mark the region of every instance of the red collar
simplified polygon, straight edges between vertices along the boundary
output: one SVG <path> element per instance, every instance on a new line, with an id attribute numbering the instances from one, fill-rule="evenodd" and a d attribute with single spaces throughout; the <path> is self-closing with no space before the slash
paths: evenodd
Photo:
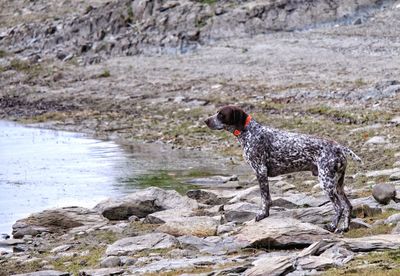
<path id="1" fill-rule="evenodd" d="M 250 122 L 252 118 L 250 115 L 248 115 L 245 122 L 243 129 L 247 127 Z M 240 135 L 241 133 L 241 131 L 237 129 L 235 129 L 233 133 L 236 137 Z"/>

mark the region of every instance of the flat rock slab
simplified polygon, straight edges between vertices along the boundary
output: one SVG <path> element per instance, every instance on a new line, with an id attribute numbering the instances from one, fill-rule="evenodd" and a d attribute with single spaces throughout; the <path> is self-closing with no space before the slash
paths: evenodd
<path id="1" fill-rule="evenodd" d="M 236 241 L 242 245 L 242 247 L 248 247 L 277 248 L 281 249 L 290 248 L 296 248 L 305 247 L 321 239 L 330 237 L 332 234 L 318 226 L 308 223 L 302 223 L 301 221 L 291 218 L 284 218 L 286 219 L 272 217 L 268 217 L 258 222 L 251 222 L 244 226 L 235 237 Z"/>
<path id="2" fill-rule="evenodd" d="M 218 226 L 220 225 L 219 221 L 211 217 L 203 216 L 195 216 L 193 217 L 178 217 L 174 220 L 169 221 L 159 227 L 158 226 L 158 231 L 164 232 L 174 236 L 178 236 L 189 235 L 201 237 L 213 236 L 216 235 Z"/>
<path id="3" fill-rule="evenodd" d="M 43 270 L 45 271 L 40 271 L 27 273 L 23 274 L 15 274 L 11 276 L 67 276 L 71 275 L 71 274 L 67 272 L 63 272 L 54 270 Z"/>
<path id="4" fill-rule="evenodd" d="M 100 213 L 105 217 L 111 220 L 122 220 L 127 219 L 131 216 L 136 216 L 140 218 L 146 217 L 148 215 L 155 212 L 170 209 L 186 209 L 191 210 L 199 207 L 196 201 L 187 197 L 182 196 L 175 191 L 162 189 L 154 187 L 151 187 L 146 189 L 136 192 L 120 198 L 112 198 L 99 203 L 95 208 Z"/>
<path id="5" fill-rule="evenodd" d="M 396 249 L 400 249 L 400 235 L 392 234 L 385 234 L 387 235 L 382 235 L 370 236 L 358 238 L 345 238 L 341 239 L 351 251 L 356 252 L 366 252 L 378 250 Z"/>
<path id="6" fill-rule="evenodd" d="M 276 256 L 272 257 L 267 257 L 259 259 L 252 263 L 255 266 L 245 271 L 244 276 L 274 276 L 284 275 L 294 270 L 295 269 L 294 265 L 294 261 L 292 257 L 288 256 Z"/>
<path id="7" fill-rule="evenodd" d="M 385 176 L 389 176 L 395 173 L 400 172 L 400 168 L 394 168 L 390 169 L 386 169 L 382 170 L 370 171 L 365 174 L 368 177 L 376 177 Z"/>
<path id="8" fill-rule="evenodd" d="M 183 236 L 178 238 L 181 248 L 198 251 L 202 253 L 206 253 L 214 255 L 220 255 L 235 252 L 240 249 L 240 245 L 235 242 L 234 238 L 230 237 L 223 238 L 216 236 L 205 238 L 201 238 L 193 236 Z"/>
<path id="9" fill-rule="evenodd" d="M 145 222 L 147 223 L 156 224 L 161 224 L 169 222 L 174 221 L 179 217 L 186 217 L 193 216 L 194 212 L 190 210 L 186 209 L 170 209 L 162 211 L 161 211 L 150 214 L 145 218 Z"/>
<path id="10" fill-rule="evenodd" d="M 106 251 L 106 256 L 115 256 L 132 255 L 141 251 L 155 249 L 163 249 L 175 247 L 179 244 L 178 240 L 174 237 L 168 234 L 162 233 L 152 233 L 144 235 L 133 237 L 124 238 L 117 241 L 108 247 Z"/>
<path id="11" fill-rule="evenodd" d="M 17 221 L 13 226 L 13 236 L 16 238 L 20 238 L 26 235 L 30 235 L 34 236 L 43 232 L 57 232 L 79 227 L 89 227 L 107 222 L 107 220 L 95 211 L 80 207 L 65 207 L 63 208 L 50 209 L 37 213 L 33 214 L 26 218 Z"/>
<path id="12" fill-rule="evenodd" d="M 155 275 L 168 275 L 167 271 L 168 272 L 174 272 L 170 275 L 183 275 L 180 273 L 176 273 L 182 270 L 197 268 L 202 267 L 215 267 L 228 266 L 228 264 L 236 264 L 244 262 L 244 260 L 239 258 L 231 258 L 224 256 L 197 256 L 197 257 L 170 259 L 162 259 L 158 261 L 155 261 L 140 267 L 128 267 L 127 270 L 130 274 L 128 275 L 144 275 L 148 274 Z"/>

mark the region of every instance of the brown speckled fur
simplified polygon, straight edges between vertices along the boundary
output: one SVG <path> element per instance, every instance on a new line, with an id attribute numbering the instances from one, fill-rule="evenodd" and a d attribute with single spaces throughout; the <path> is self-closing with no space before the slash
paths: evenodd
<path id="1" fill-rule="evenodd" d="M 225 106 L 205 121 L 209 128 L 217 130 L 226 130 L 232 133 L 236 130 L 241 131 L 237 137 L 243 149 L 245 159 L 256 174 L 260 187 L 262 202 L 262 210 L 256 217 L 256 222 L 268 216 L 271 203 L 268 181 L 268 176 L 275 176 L 288 173 L 303 171 L 310 171 L 319 179 L 321 187 L 327 194 L 335 209 L 335 214 L 331 224 L 327 225 L 327 230 L 339 232 L 348 230 L 351 216 L 352 206 L 344 192 L 344 179 L 347 163 L 346 156 L 349 156 L 355 160 L 361 162 L 359 157 L 349 149 L 333 141 L 302 134 L 293 133 L 264 126 L 252 119 L 246 127 L 245 122 L 248 115 L 240 108 L 233 106 Z M 337 225 L 343 216 L 343 227 L 339 229 Z"/>

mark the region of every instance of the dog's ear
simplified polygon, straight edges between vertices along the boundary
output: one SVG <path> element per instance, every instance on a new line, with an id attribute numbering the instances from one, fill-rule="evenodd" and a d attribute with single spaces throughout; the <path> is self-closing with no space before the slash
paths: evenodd
<path id="1" fill-rule="evenodd" d="M 232 109 L 233 126 L 234 124 L 238 130 L 242 131 L 244 128 L 247 117 L 248 116 L 241 108 L 237 107 L 232 107 L 233 111 Z"/>

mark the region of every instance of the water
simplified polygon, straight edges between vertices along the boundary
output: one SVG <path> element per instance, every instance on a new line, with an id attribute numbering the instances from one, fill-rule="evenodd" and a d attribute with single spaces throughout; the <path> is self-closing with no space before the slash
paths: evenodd
<path id="1" fill-rule="evenodd" d="M 121 195 L 131 192 L 136 189 L 154 184 L 174 189 L 188 188 L 176 179 L 188 172 L 217 173 L 215 169 L 217 160 L 193 151 L 174 151 L 168 148 L 157 145 L 135 145 L 124 148 L 110 141 L 104 141 L 90 138 L 83 134 L 35 128 L 4 121 L 0 121 L 0 233 L 10 233 L 12 224 L 18 219 L 23 218 L 32 213 L 53 207 L 74 206 L 92 207 L 100 201 L 109 197 Z"/>

